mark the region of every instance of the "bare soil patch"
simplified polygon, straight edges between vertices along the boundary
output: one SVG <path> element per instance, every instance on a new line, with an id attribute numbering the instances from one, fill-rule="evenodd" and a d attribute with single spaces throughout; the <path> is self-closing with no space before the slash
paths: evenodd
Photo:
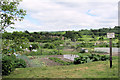
<path id="1" fill-rule="evenodd" d="M 40 58 L 33 56 L 34 57 L 30 58 L 31 60 L 34 59 L 38 58 L 39 61 L 42 62 L 47 66 L 55 66 L 60 65 L 58 66 L 62 65 L 62 64 L 55 62 L 49 59 L 49 57 L 55 57 L 59 58 L 64 61 L 71 62 L 72 62 L 72 61 L 63 57 L 63 55 L 47 55 L 47 56 Z"/>

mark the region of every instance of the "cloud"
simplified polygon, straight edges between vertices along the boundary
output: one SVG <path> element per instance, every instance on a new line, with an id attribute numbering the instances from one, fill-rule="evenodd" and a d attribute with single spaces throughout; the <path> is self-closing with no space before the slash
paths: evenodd
<path id="1" fill-rule="evenodd" d="M 17 28 L 21 30 L 38 31 L 54 31 L 71 30 L 89 29 L 94 28 L 111 27 L 113 27 L 117 25 L 117 13 L 118 9 L 117 8 L 118 4 L 118 0 L 109 0 L 111 1 L 105 0 L 100 1 L 98 0 L 87 0 L 83 1 L 77 0 L 41 0 L 24 0 L 21 3 L 20 7 L 26 9 L 28 14 L 26 18 L 25 16 L 25 21 L 21 23 L 22 22 L 18 22 L 16 25 Z M 18 24 L 20 25 L 17 25 Z"/>

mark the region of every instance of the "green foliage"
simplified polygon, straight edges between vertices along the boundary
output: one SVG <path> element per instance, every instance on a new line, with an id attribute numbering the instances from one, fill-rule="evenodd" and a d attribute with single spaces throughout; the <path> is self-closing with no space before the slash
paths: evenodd
<path id="1" fill-rule="evenodd" d="M 49 50 L 51 51 L 47 50 L 42 50 L 42 52 L 40 48 L 39 50 L 36 51 L 38 52 L 31 51 L 31 52 L 26 54 L 27 56 L 31 56 L 42 55 L 62 55 L 62 52 L 57 50 Z"/>
<path id="2" fill-rule="evenodd" d="M 71 45 L 71 48 L 75 49 L 76 47 L 77 46 Z"/>
<path id="3" fill-rule="evenodd" d="M 57 40 L 59 41 L 55 41 L 52 43 L 56 46 L 61 46 L 59 45 L 65 43 L 61 40 Z"/>
<path id="4" fill-rule="evenodd" d="M 80 38 L 81 36 L 78 32 L 70 31 L 66 31 L 65 36 L 66 37 L 71 39 L 71 41 L 75 41 L 78 40 L 79 36 Z"/>
<path id="5" fill-rule="evenodd" d="M 101 58 L 102 61 L 108 60 L 109 58 L 109 56 L 107 55 L 102 55 Z"/>
<path id="6" fill-rule="evenodd" d="M 54 50 L 50 52 L 48 52 L 52 55 L 62 55 L 61 51 L 58 52 L 58 50 Z"/>
<path id="7" fill-rule="evenodd" d="M 78 38 L 78 41 L 84 41 L 84 39 Z"/>
<path id="8" fill-rule="evenodd" d="M 1 26 L 0 32 L 4 30 L 6 30 L 4 29 L 8 27 L 12 28 L 14 27 L 10 27 L 11 24 L 15 24 L 14 20 L 15 21 L 19 21 L 17 20 L 21 21 L 24 17 L 26 15 L 26 11 L 22 9 L 18 9 L 18 6 L 21 0 L 1 0 L 0 3 L 0 12 L 3 12 L 1 14 L 1 18 L 0 22 Z"/>
<path id="9" fill-rule="evenodd" d="M 7 54 L 8 53 L 8 49 L 3 49 L 2 52 L 3 54 Z"/>
<path id="10" fill-rule="evenodd" d="M 91 59 L 87 56 L 81 56 L 74 59 L 74 64 L 81 64 L 85 63 L 92 62 L 92 60 L 89 60 Z"/>
<path id="11" fill-rule="evenodd" d="M 4 55 L 2 58 L 2 75 L 9 75 L 13 70 L 14 72 L 15 68 L 25 68 L 26 66 L 26 62 L 24 60 L 16 58 L 16 56 L 14 55 L 9 55 L 11 56 Z"/>
<path id="12" fill-rule="evenodd" d="M 77 44 L 77 48 L 86 47 L 93 47 L 93 43 L 83 42 L 79 44 Z"/>
<path id="13" fill-rule="evenodd" d="M 54 57 L 50 57 L 49 59 L 59 63 L 63 65 L 68 65 L 72 64 L 72 62 L 68 62 L 64 61 L 59 58 Z"/>
<path id="14" fill-rule="evenodd" d="M 8 56 L 4 56 L 2 59 L 2 75 L 8 75 L 13 71 L 15 70 L 15 62 L 14 64 L 15 57 L 11 56 L 12 57 Z"/>
<path id="15" fill-rule="evenodd" d="M 15 68 L 25 68 L 27 66 L 26 62 L 22 59 L 17 59 L 13 62 L 15 62 Z"/>
<path id="16" fill-rule="evenodd" d="M 53 44 L 48 43 L 44 45 L 43 48 L 54 49 L 55 47 L 55 45 Z"/>
<path id="17" fill-rule="evenodd" d="M 103 36 L 98 39 L 100 40 L 104 40 L 104 37 Z"/>
<path id="18" fill-rule="evenodd" d="M 32 49 L 35 49 L 39 48 L 37 44 L 30 44 L 32 45 Z"/>
<path id="19" fill-rule="evenodd" d="M 79 57 L 75 58 L 74 59 L 74 64 L 81 64 L 95 61 L 102 61 L 109 60 L 109 56 L 105 55 L 101 55 L 103 56 L 99 55 L 93 54 L 85 56 L 84 56 L 81 54 L 79 54 Z"/>
<path id="20" fill-rule="evenodd" d="M 79 53 L 85 53 L 85 49 L 80 49 Z"/>

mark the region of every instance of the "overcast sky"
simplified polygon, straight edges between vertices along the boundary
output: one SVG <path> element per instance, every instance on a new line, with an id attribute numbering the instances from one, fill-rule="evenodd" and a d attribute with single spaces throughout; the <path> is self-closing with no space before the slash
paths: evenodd
<path id="1" fill-rule="evenodd" d="M 113 27 L 118 25 L 118 1 L 120 0 L 83 0 L 85 1 L 79 0 L 23 0 L 20 4 L 19 8 L 22 8 L 26 10 L 27 11 L 27 15 L 26 15 L 24 20 L 21 22 L 16 22 L 16 24 L 14 25 L 16 29 L 14 30 L 8 28 L 7 31 L 23 31 L 27 30 L 31 32 L 38 31 L 60 31 L 73 30 L 90 29 L 96 29 L 100 28 Z"/>

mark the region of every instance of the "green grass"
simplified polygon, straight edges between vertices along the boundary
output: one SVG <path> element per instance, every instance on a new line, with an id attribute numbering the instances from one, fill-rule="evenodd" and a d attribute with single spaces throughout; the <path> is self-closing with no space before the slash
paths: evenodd
<path id="1" fill-rule="evenodd" d="M 63 51 L 62 49 L 61 53 L 64 54 L 78 54 L 78 52 L 74 51 Z"/>
<path id="2" fill-rule="evenodd" d="M 3 76 L 3 78 L 118 78 L 118 58 L 115 58 L 113 61 L 113 65 L 111 69 L 109 67 L 109 61 L 99 61 L 87 63 L 85 64 L 73 65 L 57 66 L 49 67 L 33 68 L 15 68 L 17 69 L 8 76 Z"/>

